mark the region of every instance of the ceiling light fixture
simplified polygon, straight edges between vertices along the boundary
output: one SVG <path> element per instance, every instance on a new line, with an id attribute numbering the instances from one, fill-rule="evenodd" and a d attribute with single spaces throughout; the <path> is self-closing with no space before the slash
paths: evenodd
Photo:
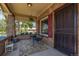
<path id="1" fill-rule="evenodd" d="M 32 5 L 32 3 L 27 3 L 27 7 L 31 7 Z"/>

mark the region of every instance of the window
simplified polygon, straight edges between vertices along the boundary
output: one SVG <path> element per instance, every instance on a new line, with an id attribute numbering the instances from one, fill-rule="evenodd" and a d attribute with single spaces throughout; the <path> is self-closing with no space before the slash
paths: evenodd
<path id="1" fill-rule="evenodd" d="M 40 23 L 41 23 L 41 31 L 40 29 L 41 33 L 41 34 L 46 35 L 48 35 L 48 17 L 46 17 L 42 19 Z"/>

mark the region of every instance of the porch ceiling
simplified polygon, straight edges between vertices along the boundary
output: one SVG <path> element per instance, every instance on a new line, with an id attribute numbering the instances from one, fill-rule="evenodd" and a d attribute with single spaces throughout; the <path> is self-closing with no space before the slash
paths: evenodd
<path id="1" fill-rule="evenodd" d="M 49 3 L 32 3 L 32 6 L 31 7 L 27 7 L 27 3 L 8 3 L 7 5 L 9 9 L 13 12 L 15 16 L 20 16 L 27 17 L 25 16 L 29 17 L 30 16 L 37 17 L 41 14 L 49 7 L 53 4 Z"/>

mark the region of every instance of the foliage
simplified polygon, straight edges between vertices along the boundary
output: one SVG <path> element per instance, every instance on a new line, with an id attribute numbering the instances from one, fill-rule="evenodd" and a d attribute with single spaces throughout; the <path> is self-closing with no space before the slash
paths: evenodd
<path id="1" fill-rule="evenodd" d="M 19 32 L 23 33 L 28 31 L 28 28 L 33 28 L 33 24 L 34 20 L 33 18 L 28 18 L 30 19 L 26 19 L 26 21 L 22 21 L 21 20 L 22 24 L 20 24 L 20 31 L 19 29 L 18 34 Z"/>
<path id="2" fill-rule="evenodd" d="M 32 28 L 33 26 L 34 19 L 33 18 L 29 18 L 29 20 L 24 22 L 23 21 L 22 27 L 28 28 Z"/>
<path id="3" fill-rule="evenodd" d="M 2 19 L 1 21 L 0 19 L 0 32 L 2 32 L 6 31 L 6 20 Z"/>
<path id="4" fill-rule="evenodd" d="M 28 24 L 29 28 L 32 28 L 33 26 L 34 19 L 33 18 L 29 18 Z"/>
<path id="5" fill-rule="evenodd" d="M 34 19 L 33 18 L 29 18 L 30 23 L 31 22 L 34 22 Z"/>

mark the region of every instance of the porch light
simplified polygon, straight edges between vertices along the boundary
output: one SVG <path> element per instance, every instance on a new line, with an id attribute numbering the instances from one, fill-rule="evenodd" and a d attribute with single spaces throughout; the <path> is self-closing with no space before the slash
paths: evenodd
<path id="1" fill-rule="evenodd" d="M 32 3 L 27 3 L 27 7 L 31 7 L 32 5 Z"/>

